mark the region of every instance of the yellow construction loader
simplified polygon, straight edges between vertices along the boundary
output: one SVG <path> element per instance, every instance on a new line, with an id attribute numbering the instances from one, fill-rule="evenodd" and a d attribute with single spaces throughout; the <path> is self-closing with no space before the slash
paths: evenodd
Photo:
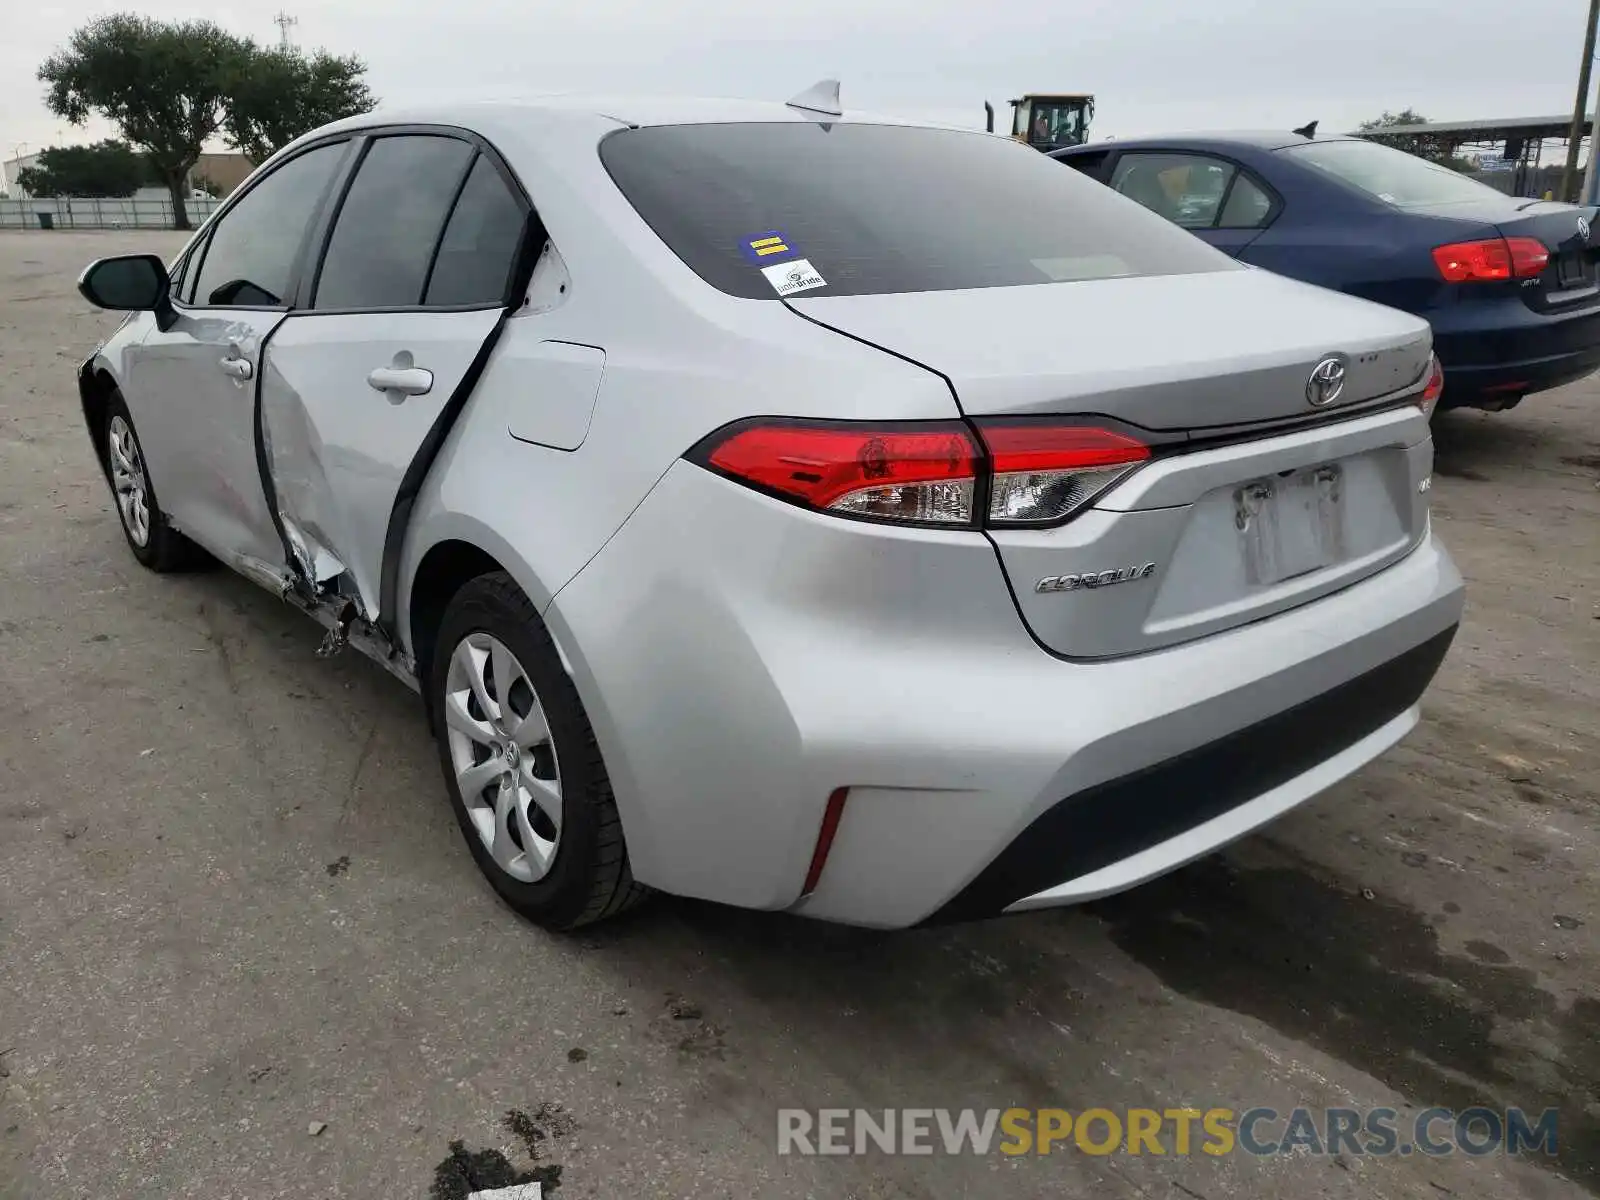
<path id="1" fill-rule="evenodd" d="M 1029 93 L 1009 102 L 1012 109 L 1012 137 L 1043 152 L 1083 144 L 1088 138 L 1088 128 L 1094 112 L 1094 96 L 1090 94 L 1049 94 Z M 994 132 L 994 108 L 985 102 L 988 131 Z"/>

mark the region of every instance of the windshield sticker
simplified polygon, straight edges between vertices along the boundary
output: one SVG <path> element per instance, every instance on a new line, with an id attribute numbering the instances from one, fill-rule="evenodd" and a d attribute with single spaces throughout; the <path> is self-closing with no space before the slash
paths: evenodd
<path id="1" fill-rule="evenodd" d="M 759 262 L 770 259 L 774 256 L 795 253 L 787 239 L 780 230 L 772 230 L 752 236 L 743 242 L 745 255 L 752 261 Z"/>
<path id="2" fill-rule="evenodd" d="M 825 286 L 825 281 L 806 259 L 791 261 L 762 268 L 762 272 L 780 297 L 802 291 Z"/>

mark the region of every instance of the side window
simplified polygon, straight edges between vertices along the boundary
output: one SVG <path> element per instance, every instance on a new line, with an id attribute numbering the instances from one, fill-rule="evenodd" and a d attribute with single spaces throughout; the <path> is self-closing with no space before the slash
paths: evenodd
<path id="1" fill-rule="evenodd" d="M 1208 156 L 1195 154 L 1138 152 L 1124 154 L 1118 161 L 1110 184 L 1115 190 L 1185 228 L 1207 228 L 1215 226 L 1228 185 L 1236 170 L 1231 164 Z"/>
<path id="2" fill-rule="evenodd" d="M 1263 224 L 1272 212 L 1273 200 L 1248 174 L 1240 173 L 1236 179 L 1225 203 L 1218 223 L 1221 228 L 1256 228 Z"/>
<path id="3" fill-rule="evenodd" d="M 427 285 L 424 303 L 430 305 L 490 304 L 502 301 L 523 230 L 523 209 L 488 158 L 480 153 L 445 228 Z"/>
<path id="4" fill-rule="evenodd" d="M 180 265 L 179 270 L 172 282 L 172 296 L 183 303 L 192 305 L 201 265 L 211 240 L 211 230 L 197 240 Z"/>
<path id="5" fill-rule="evenodd" d="M 1097 152 L 1063 156 L 1059 161 L 1092 178 L 1099 179 L 1110 152 L 1110 150 Z"/>
<path id="6" fill-rule="evenodd" d="M 344 200 L 324 256 L 312 306 L 318 309 L 360 309 L 413 306 L 421 302 L 428 270 L 446 217 L 475 149 L 457 138 L 427 135 L 401 135 L 377 139 L 364 158 Z"/>
<path id="7" fill-rule="evenodd" d="M 170 277 L 170 295 L 181 301 L 187 301 L 188 295 L 185 289 L 192 281 L 195 274 L 191 268 L 197 261 L 203 247 L 198 244 L 180 259 Z"/>
<path id="8" fill-rule="evenodd" d="M 254 186 L 218 221 L 200 260 L 193 295 L 196 304 L 217 306 L 272 307 L 283 304 L 305 232 L 346 148 L 342 142 L 319 147 L 293 158 Z"/>

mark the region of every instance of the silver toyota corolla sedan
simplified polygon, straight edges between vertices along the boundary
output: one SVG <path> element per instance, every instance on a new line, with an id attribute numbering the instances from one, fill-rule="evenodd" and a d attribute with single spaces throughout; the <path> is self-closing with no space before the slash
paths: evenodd
<path id="1" fill-rule="evenodd" d="M 354 645 L 420 690 L 466 843 L 500 896 L 534 920 L 565 929 L 617 913 L 652 889 L 884 928 L 1060 905 L 1116 892 L 1192 860 L 1304 802 L 1406 735 L 1460 618 L 1463 585 L 1429 528 L 1430 410 L 1443 384 L 1422 320 L 1239 265 L 1152 213 L 1024 146 L 993 135 L 841 113 L 822 91 L 792 103 L 536 101 L 371 114 L 311 133 L 266 162 L 169 265 L 147 255 L 101 259 L 81 277 L 86 298 L 133 314 L 80 369 L 83 411 L 135 557 L 160 572 L 212 556 L 304 609 L 327 628 L 322 654 Z"/>

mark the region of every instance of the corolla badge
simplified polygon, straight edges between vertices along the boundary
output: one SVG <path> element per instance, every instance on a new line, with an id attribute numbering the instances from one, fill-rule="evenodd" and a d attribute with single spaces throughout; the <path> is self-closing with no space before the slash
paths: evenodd
<path id="1" fill-rule="evenodd" d="M 1036 593 L 1047 593 L 1073 591 L 1082 588 L 1099 588 L 1149 578 L 1155 574 L 1157 568 L 1155 562 L 1148 562 L 1141 565 L 1102 571 L 1046 577 L 1038 580 L 1035 585 Z"/>
<path id="2" fill-rule="evenodd" d="M 1311 374 L 1306 387 L 1306 400 L 1313 407 L 1323 407 L 1333 403 L 1341 394 L 1345 383 L 1347 370 L 1344 358 L 1337 356 L 1328 356 L 1318 362 Z"/>

